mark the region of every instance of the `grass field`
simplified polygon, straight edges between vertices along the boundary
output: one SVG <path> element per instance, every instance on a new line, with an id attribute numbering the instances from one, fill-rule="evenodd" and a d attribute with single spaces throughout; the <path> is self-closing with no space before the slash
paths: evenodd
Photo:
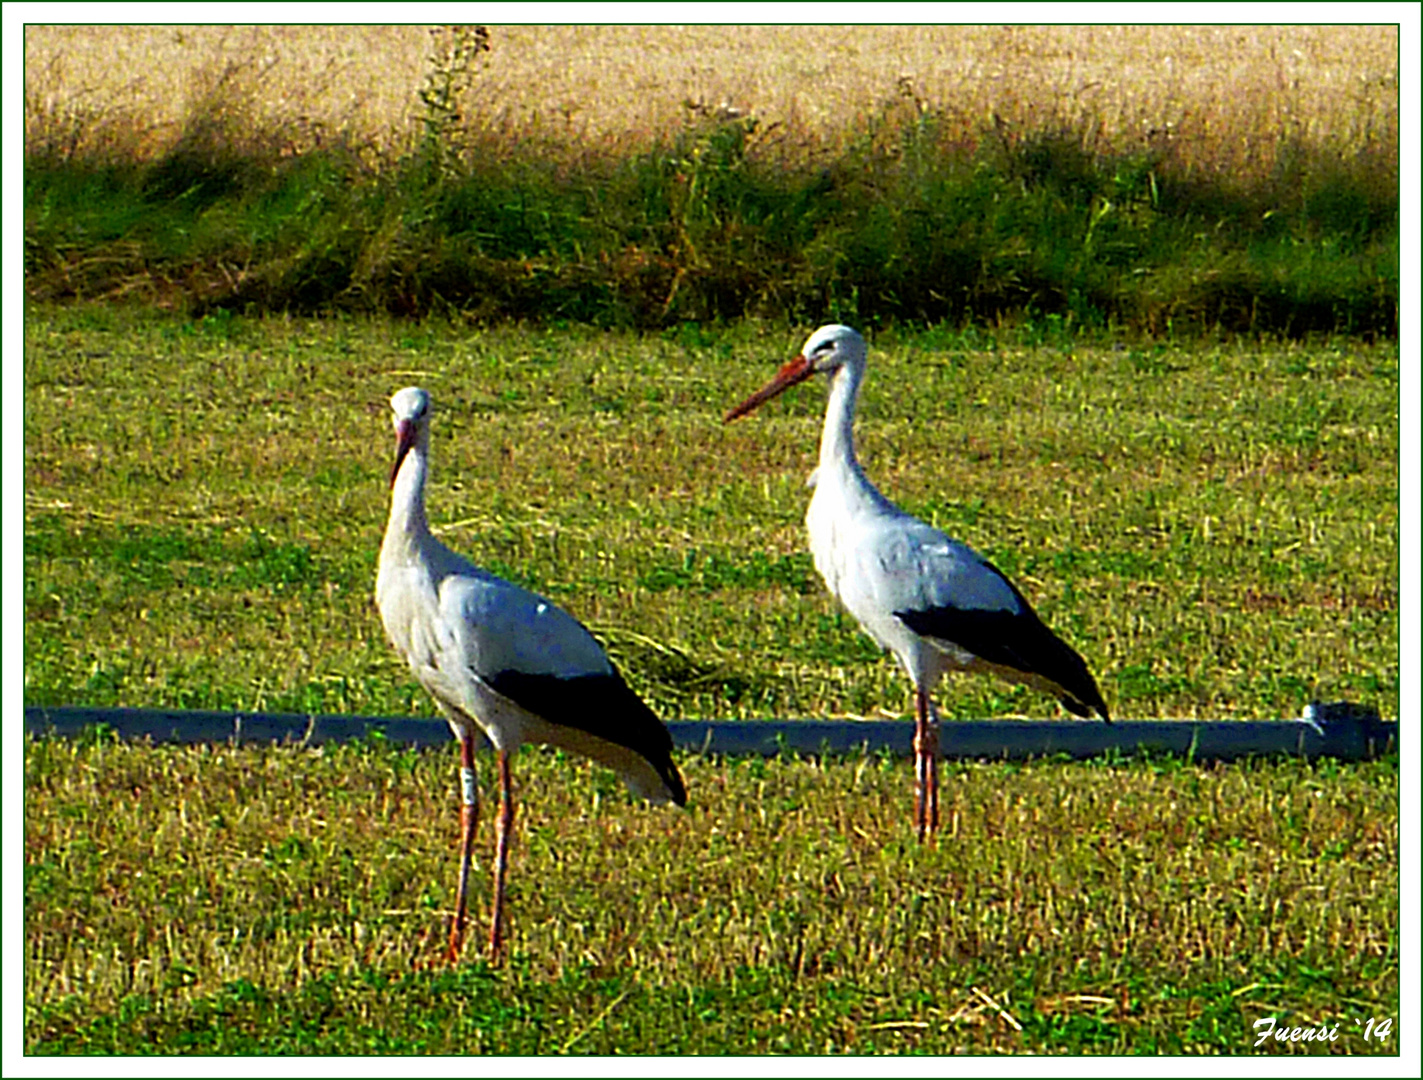
<path id="1" fill-rule="evenodd" d="M 456 772 L 452 755 L 368 745 L 309 751 L 145 748 L 95 740 L 25 744 L 26 1048 L 33 1053 L 147 1052 L 1251 1052 L 1256 1019 L 1341 1025 L 1336 1043 L 1262 1046 L 1262 1052 L 1396 1053 L 1397 1041 L 1360 1039 L 1352 1018 L 1398 1016 L 1397 762 L 1204 768 L 1173 760 L 952 766 L 946 779 L 944 839 L 928 849 L 911 841 L 909 766 L 876 756 L 824 762 L 684 759 L 693 805 L 684 815 L 631 807 L 611 775 L 535 750 L 519 755 L 510 965 L 435 967 L 452 892 Z M 904 680 L 830 603 L 807 560 L 801 523 L 823 398 L 812 386 L 729 428 L 718 417 L 798 347 L 805 329 L 754 323 L 636 335 L 569 327 L 472 329 L 451 322 L 177 316 L 95 304 L 32 308 L 26 325 L 26 701 L 430 715 L 430 705 L 385 644 L 370 596 L 388 489 L 390 391 L 418 381 L 435 394 L 431 520 L 448 544 L 566 604 L 603 638 L 637 690 L 668 718 L 906 714 Z M 1304 344 L 1090 339 L 1050 321 L 1009 331 L 900 331 L 875 337 L 859 432 L 865 466 L 891 497 L 988 553 L 1089 660 L 1116 715 L 1263 717 L 1295 714 L 1307 699 L 1350 697 L 1397 716 L 1397 347 L 1339 340 Z M 1051 701 L 987 680 L 948 679 L 939 696 L 945 717 L 1054 713 Z"/>
<path id="2" fill-rule="evenodd" d="M 799 347 L 803 332 L 755 324 L 641 336 L 576 329 L 468 331 L 444 322 L 144 317 L 104 305 L 38 310 L 26 324 L 26 697 L 33 702 L 399 714 L 429 707 L 385 642 L 370 600 L 392 449 L 387 400 L 394 388 L 419 381 L 435 395 L 431 520 L 445 540 L 477 561 L 554 596 L 601 633 L 637 688 L 668 718 L 902 714 L 909 700 L 899 675 L 827 597 L 810 564 L 802 526 L 824 395 L 811 385 L 746 422 L 723 427 L 719 415 Z M 1397 347 L 1090 342 L 1046 325 L 1033 336 L 937 331 L 875 339 L 859 428 L 863 461 L 888 495 L 976 547 L 1023 586 L 1040 613 L 1090 660 L 1115 716 L 1265 718 L 1295 714 L 1310 698 L 1366 700 L 1397 716 Z M 1044 714 L 1050 702 L 985 680 L 960 680 L 943 693 L 946 716 Z"/>
<path id="3" fill-rule="evenodd" d="M 454 754 L 357 745 L 323 749 L 177 749 L 54 740 L 26 744 L 26 1049 L 33 1053 L 1000 1053 L 1252 1053 L 1256 1021 L 1339 1028 L 1336 1042 L 1267 1044 L 1258 1053 L 1398 1053 L 1397 763 L 1196 767 L 1174 762 L 949 766 L 945 779 L 943 839 L 925 848 L 914 842 L 908 812 L 909 766 L 873 756 L 827 762 L 684 759 L 692 800 L 686 813 L 631 807 L 612 775 L 532 749 L 518 756 L 515 779 L 523 799 L 511 874 L 511 961 L 493 970 L 476 957 L 451 970 L 440 959 L 452 893 L 456 834 Z M 1387 1038 L 1364 1039 L 1353 1018 L 1395 1018 Z"/>

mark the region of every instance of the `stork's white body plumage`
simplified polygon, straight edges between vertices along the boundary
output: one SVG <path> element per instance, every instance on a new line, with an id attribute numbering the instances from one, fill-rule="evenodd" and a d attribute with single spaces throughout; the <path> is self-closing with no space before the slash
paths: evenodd
<path id="1" fill-rule="evenodd" d="M 507 753 L 525 741 L 551 745 L 582 754 L 616 771 L 635 795 L 657 802 L 686 803 L 685 787 L 671 756 L 672 742 L 666 728 L 625 683 L 593 636 L 572 616 L 548 600 L 481 569 L 440 543 L 429 531 L 423 500 L 428 464 L 430 401 L 425 390 L 411 387 L 391 398 L 399 444 L 391 482 L 391 506 L 377 574 L 376 599 L 389 638 L 445 715 L 461 745 L 464 780 L 463 830 L 460 882 L 451 932 L 450 954 L 457 956 L 462 945 L 469 858 L 477 816 L 472 750 L 475 730 L 482 730 L 498 753 L 502 795 L 490 950 L 497 954 L 501 936 L 503 886 L 512 809 Z"/>
<path id="2" fill-rule="evenodd" d="M 1040 621 L 1013 583 L 973 549 L 899 509 L 875 488 L 858 464 L 853 443 L 854 410 L 866 363 L 865 340 L 850 327 L 830 324 L 813 333 L 796 359 L 785 365 L 772 381 L 726 415 L 729 422 L 819 371 L 830 375 L 831 385 L 806 523 L 814 562 L 829 589 L 855 617 L 867 634 L 897 658 L 916 688 L 917 825 L 921 836 L 933 830 L 937 816 L 936 735 L 929 696 L 943 673 L 954 669 L 991 672 L 1058 697 L 1069 711 L 1084 717 L 1094 711 L 1107 720 L 1107 708 L 1083 660 Z"/>

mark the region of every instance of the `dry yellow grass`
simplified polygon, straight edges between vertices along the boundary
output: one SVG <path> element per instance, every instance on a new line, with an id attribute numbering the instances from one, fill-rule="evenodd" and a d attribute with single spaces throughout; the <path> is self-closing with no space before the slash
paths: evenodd
<path id="1" fill-rule="evenodd" d="M 465 108 L 466 122 L 484 134 L 537 141 L 573 152 L 618 154 L 649 145 L 679 128 L 691 104 L 735 108 L 760 120 L 764 146 L 801 156 L 838 145 L 889 104 L 941 112 L 950 139 L 974 140 L 997 123 L 1004 132 L 1043 131 L 1067 123 L 1105 150 L 1169 138 L 1179 166 L 1254 174 L 1272 168 L 1279 148 L 1293 141 L 1390 152 L 1397 142 L 1398 32 L 1393 26 L 1036 27 L 962 26 L 809 27 L 765 26 L 496 26 Z M 27 141 L 162 151 L 216 90 L 265 130 L 280 132 L 298 148 L 332 136 L 385 153 L 401 150 L 418 130 L 419 92 L 441 39 L 424 26 L 270 27 L 29 26 L 25 32 Z"/>

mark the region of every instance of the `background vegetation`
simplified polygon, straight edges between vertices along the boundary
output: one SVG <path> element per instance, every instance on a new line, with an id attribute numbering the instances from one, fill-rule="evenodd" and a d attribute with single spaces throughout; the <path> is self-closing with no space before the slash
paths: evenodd
<path id="1" fill-rule="evenodd" d="M 755 314 L 811 321 L 1015 321 L 1052 315 L 1085 327 L 1214 328 L 1292 335 L 1324 330 L 1390 336 L 1398 330 L 1397 35 L 1391 28 L 1165 30 L 1135 38 L 1070 28 L 1051 36 L 941 27 L 939 52 L 894 75 L 864 76 L 833 128 L 807 120 L 798 96 L 832 77 L 817 66 L 784 75 L 781 90 L 753 95 L 729 73 L 720 99 L 706 86 L 671 118 L 628 109 L 622 140 L 584 141 L 599 125 L 562 107 L 563 126 L 550 129 L 547 103 L 507 82 L 541 56 L 528 35 L 457 26 L 434 31 L 408 106 L 376 131 L 368 114 L 320 120 L 306 112 L 279 41 L 248 41 L 252 53 L 181 27 L 182 110 L 159 121 L 133 106 L 150 100 L 130 84 L 103 95 L 66 74 L 97 41 L 37 28 L 27 46 L 26 276 L 33 297 L 134 296 L 195 311 L 385 311 L 405 315 L 456 310 L 481 318 L 571 319 L 603 326 L 648 327 Z M 609 49 L 586 37 L 561 56 L 584 77 L 587 113 L 624 107 L 588 70 Z M 375 55 L 409 53 L 412 27 Z M 944 82 L 974 44 L 977 67 Z M 1203 70 L 1163 81 L 1160 71 L 1198 62 Z M 848 55 L 879 55 L 873 30 Z M 1210 48 L 1227 48 L 1236 62 L 1223 67 Z M 749 57 L 781 55 L 762 42 Z M 733 70 L 758 72 L 744 57 Z"/>

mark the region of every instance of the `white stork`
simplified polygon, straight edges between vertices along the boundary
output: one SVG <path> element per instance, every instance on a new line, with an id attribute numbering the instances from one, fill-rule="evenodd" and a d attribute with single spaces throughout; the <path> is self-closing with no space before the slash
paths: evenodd
<path id="1" fill-rule="evenodd" d="M 424 503 L 432 403 L 426 390 L 410 386 L 391 397 L 398 448 L 391 476 L 391 505 L 376 580 L 376 599 L 388 637 L 446 716 L 460 744 L 463 788 L 460 874 L 449 944 L 450 961 L 458 958 L 463 941 L 471 850 L 478 817 L 472 741 L 478 726 L 496 750 L 501 792 L 489 950 L 496 958 L 501 944 L 506 868 L 513 813 L 509 752 L 523 742 L 548 744 L 584 755 L 616 771 L 635 795 L 657 802 L 687 803 L 684 782 L 671 756 L 672 740 L 666 727 L 626 684 L 595 639 L 576 619 L 549 601 L 479 568 L 435 540 L 428 527 Z"/>
<path id="2" fill-rule="evenodd" d="M 724 415 L 728 423 L 819 371 L 832 378 L 817 467 L 809 482 L 815 489 L 805 517 L 815 565 L 828 587 L 881 648 L 892 651 L 914 684 L 916 699 L 916 830 L 921 840 L 937 827 L 937 723 L 930 697 L 942 673 L 951 670 L 990 672 L 1056 696 L 1067 710 L 1084 718 L 1094 711 L 1108 721 L 1107 707 L 1083 659 L 1043 624 L 1019 590 L 989 562 L 966 545 L 900 510 L 879 492 L 862 471 L 854 452 L 852 428 L 856 399 L 865 372 L 867 347 L 860 333 L 844 325 L 826 325 L 812 333 L 796 358 L 784 365 L 769 383 Z"/>

